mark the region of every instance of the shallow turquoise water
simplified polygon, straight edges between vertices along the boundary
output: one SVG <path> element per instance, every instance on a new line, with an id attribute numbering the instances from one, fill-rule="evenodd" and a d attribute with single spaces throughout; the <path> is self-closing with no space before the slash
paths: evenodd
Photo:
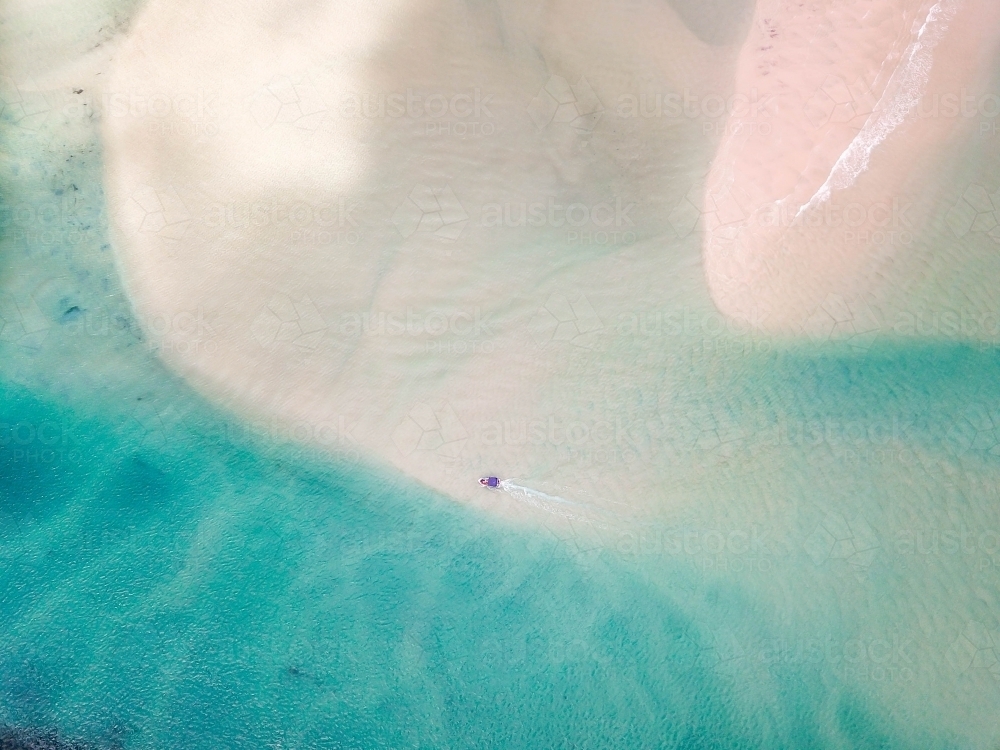
<path id="1" fill-rule="evenodd" d="M 0 724 L 83 738 L 103 747 L 177 748 L 857 748 L 993 747 L 1000 685 L 994 665 L 1000 653 L 1000 482 L 1000 353 L 987 346 L 882 340 L 864 354 L 824 343 L 779 347 L 747 357 L 662 348 L 663 382 L 657 393 L 637 394 L 692 426 L 635 436 L 686 483 L 704 465 L 700 481 L 681 485 L 692 506 L 669 528 L 634 525 L 600 540 L 515 527 L 433 495 L 406 479 L 362 464 L 352 452 L 325 459 L 218 411 L 158 364 L 120 289 L 106 231 L 98 140 L 63 122 L 39 132 L 3 120 L 0 174 L 0 707 Z M 969 532 L 971 548 L 950 552 L 944 535 Z M 721 447 L 701 443 L 706 430 L 740 436 Z"/>
<path id="2" fill-rule="evenodd" d="M 855 688 L 830 678 L 826 664 L 789 653 L 733 661 L 718 637 L 721 628 L 763 645 L 781 636 L 772 617 L 733 586 L 703 585 L 684 564 L 660 564 L 644 575 L 604 551 L 587 557 L 544 535 L 501 528 L 397 481 L 244 445 L 220 444 L 183 421 L 168 431 L 169 450 L 136 448 L 136 430 L 88 417 L 8 383 L 3 385 L 1 421 L 25 444 L 32 428 L 69 445 L 65 460 L 44 465 L 4 450 L 0 592 L 5 627 L 0 669 L 0 721 L 19 726 L 57 727 L 74 736 L 124 741 L 126 747 L 914 747 L 955 746 L 881 717 Z M 200 426 L 220 418 L 203 406 Z"/>
<path id="3" fill-rule="evenodd" d="M 968 743 L 871 700 L 868 662 L 852 672 L 849 644 L 892 638 L 892 627 L 838 616 L 837 591 L 810 596 L 794 576 L 795 565 L 811 572 L 800 538 L 776 539 L 772 552 L 791 574 L 751 582 L 705 569 L 701 559 L 653 548 L 642 534 L 594 548 L 507 526 L 356 463 L 332 463 L 291 446 L 262 440 L 203 402 L 159 367 L 123 308 L 120 317 L 87 315 L 94 303 L 116 310 L 114 271 L 100 245 L 37 247 L 7 236 L 8 287 L 57 276 L 77 280 L 39 300 L 44 322 L 33 337 L 17 329 L 3 345 L 6 376 L 0 388 L 0 622 L 0 722 L 131 748 L 614 747 L 957 747 Z M 842 477 L 825 475 L 832 459 L 793 431 L 811 420 L 901 422 L 905 444 L 944 451 L 954 462 L 973 460 L 981 473 L 994 465 L 991 455 L 948 426 L 965 405 L 997 402 L 996 353 L 968 348 L 896 347 L 857 356 L 823 350 L 769 353 L 750 365 L 721 371 L 693 405 L 740 422 L 742 414 L 786 426 L 788 448 L 814 467 L 798 477 L 821 506 L 825 493 L 847 492 Z M 865 571 L 867 599 L 907 583 L 891 556 Z M 804 614 L 774 611 L 761 591 L 788 586 L 813 603 Z M 934 674 L 918 644 L 901 653 L 911 682 Z M 866 506 L 872 523 L 885 525 L 883 496 L 866 486 L 879 501 Z M 91 376 L 102 357 L 114 362 L 117 377 Z"/>

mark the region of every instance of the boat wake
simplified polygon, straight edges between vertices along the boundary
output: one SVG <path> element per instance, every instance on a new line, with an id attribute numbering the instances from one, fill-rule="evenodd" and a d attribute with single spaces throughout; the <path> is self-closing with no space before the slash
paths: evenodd
<path id="1" fill-rule="evenodd" d="M 498 485 L 501 490 L 519 499 L 527 501 L 554 503 L 567 506 L 578 507 L 583 507 L 581 504 L 558 496 L 552 495 L 518 484 L 513 480 L 501 480 Z"/>
<path id="2" fill-rule="evenodd" d="M 513 498 L 519 501 L 548 513 L 560 516 L 567 519 L 594 524 L 600 519 L 609 520 L 601 510 L 590 505 L 543 492 L 520 484 L 515 480 L 499 480 L 497 488 Z"/>

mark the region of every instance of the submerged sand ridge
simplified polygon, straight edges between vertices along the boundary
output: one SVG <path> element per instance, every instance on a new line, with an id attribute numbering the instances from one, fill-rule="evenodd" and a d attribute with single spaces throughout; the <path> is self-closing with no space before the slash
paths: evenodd
<path id="1" fill-rule="evenodd" d="M 143 526 L 161 512 L 171 515 L 190 558 L 179 573 L 142 533 L 110 538 L 105 568 L 68 586 L 89 595 L 119 573 L 126 589 L 142 556 L 168 579 L 164 595 L 192 613 L 191 587 L 230 569 L 241 577 L 270 561 L 287 582 L 265 592 L 253 574 L 251 608 L 285 593 L 306 628 L 267 648 L 278 658 L 300 654 L 318 617 L 295 592 L 305 586 L 329 593 L 332 645 L 358 624 L 345 601 L 373 584 L 378 595 L 363 604 L 381 634 L 391 608 L 418 629 L 431 619 L 430 610 L 395 607 L 402 583 L 421 565 L 446 577 L 412 580 L 422 602 L 472 608 L 488 626 L 492 612 L 515 644 L 529 636 L 505 617 L 510 604 L 563 588 L 579 606 L 579 629 L 618 643 L 646 629 L 619 599 L 621 617 L 589 619 L 640 577 L 707 624 L 697 671 L 710 670 L 757 709 L 791 689 L 793 704 L 837 746 L 859 746 L 857 702 L 888 718 L 861 728 L 887 738 L 893 725 L 912 727 L 915 744 L 939 731 L 942 745 L 995 746 L 997 607 L 996 391 L 993 355 L 959 345 L 890 345 L 868 338 L 786 345 L 753 331 L 764 324 L 720 315 L 705 293 L 699 228 L 704 176 L 725 122 L 717 105 L 739 97 L 698 65 L 698 46 L 645 6 L 639 34 L 628 35 L 603 8 L 565 16 L 526 43 L 479 6 L 474 19 L 443 6 L 404 16 L 405 28 L 350 68 L 341 49 L 333 59 L 274 50 L 273 39 L 336 38 L 302 6 L 245 6 L 236 13 L 200 5 L 168 23 L 156 14 L 142 36 L 138 73 L 122 57 L 106 108 L 108 179 L 122 269 L 151 349 L 202 391 L 239 412 L 219 438 L 213 410 L 153 366 L 136 333 L 94 349 L 78 323 L 58 324 L 86 271 L 94 288 L 82 312 L 98 312 L 103 265 L 82 266 L 80 276 L 34 291 L 45 311 L 49 355 L 32 360 L 32 379 L 57 388 L 68 350 L 73 367 L 147 381 L 112 393 L 114 420 L 82 487 L 86 506 L 107 496 L 133 501 L 175 479 L 205 511 L 193 537 L 189 518 L 168 502 L 107 506 L 117 518 Z M 250 454 L 263 465 L 277 453 L 284 464 L 242 478 L 217 474 L 220 460 L 239 474 L 250 442 L 318 444 L 343 460 L 386 463 L 454 496 L 543 528 L 516 535 L 471 509 L 451 511 L 419 493 L 385 506 L 375 488 L 396 475 L 349 470 L 350 500 L 303 468 L 290 450 Z M 941 227 L 963 242 L 930 248 L 958 267 L 979 260 L 993 225 L 988 149 L 979 146 L 980 169 L 952 194 L 952 223 Z M 52 181 L 94 185 L 92 169 L 64 172 L 70 149 L 49 154 L 43 171 L 27 168 L 43 144 L 21 134 L 24 200 L 51 197 Z M 646 652 L 665 660 L 639 664 L 643 685 L 676 682 L 675 656 L 693 634 L 680 626 Z M 485 62 L 456 70 L 441 59 L 473 60 L 479 47 L 495 56 L 551 36 L 544 63 L 511 52 L 495 82 Z M 75 544 L 89 533 L 56 513 L 49 528 L 27 527 L 25 540 Z M 516 480 L 502 496 L 479 489 L 474 480 L 488 470 Z M 261 65 L 220 52 L 242 33 L 252 40 Z M 550 533 L 564 539 L 566 577 L 546 546 L 523 548 Z M 246 689 L 291 677 L 266 658 Z M 682 680 L 680 704 L 704 716 L 703 691 Z M 595 577 L 602 558 L 629 566 L 606 588 Z M 922 202 L 876 210 L 918 224 Z M 641 82 L 622 80 L 641 52 L 654 59 Z M 936 325 L 919 317 L 900 332 L 929 339 Z M 14 242 L 18 269 L 39 262 L 28 244 Z M 205 475 L 191 474 L 188 446 L 202 454 Z M 710 50 L 728 76 L 735 50 Z M 407 647 L 405 664 L 425 675 L 427 663 Z M 489 574 L 495 549 L 497 570 L 521 567 L 507 582 Z M 489 534 L 455 529 L 455 518 L 490 527 Z M 79 398 L 89 409 L 106 395 L 103 385 Z M 470 620 L 468 647 L 479 650 L 482 630 Z M 207 612 L 218 620 L 216 587 L 207 587 Z M 213 34 L 213 23 L 259 26 Z M 407 530 L 411 510 L 433 523 Z M 589 662 L 558 658 L 560 674 Z M 950 341 L 975 339 L 962 321 Z M 749 626 L 731 633 L 722 612 Z M 39 475 L 23 465 L 29 495 Z M 164 642 L 156 628 L 148 633 L 153 652 Z M 652 633 L 670 611 L 653 609 Z M 104 432 L 89 421 L 83 441 Z M 311 549 L 291 570 L 288 555 Z M 214 443 L 233 434 L 234 452 Z M 619 36 L 627 50 L 600 46 Z M 214 429 L 204 444 L 189 433 Z M 536 21 L 528 9 L 513 27 Z M 64 256 L 43 263 L 59 273 Z M 358 705 L 380 707 L 357 691 Z M 405 507 L 413 496 L 431 508 Z M 441 542 L 446 554 L 423 556 Z"/>
<path id="2" fill-rule="evenodd" d="M 122 274 L 153 349 L 201 391 L 235 410 L 267 439 L 311 441 L 339 456 L 387 464 L 448 495 L 562 534 L 581 548 L 700 566 L 705 579 L 735 579 L 775 610 L 815 621 L 817 602 L 871 638 L 891 629 L 904 640 L 921 627 L 935 600 L 923 591 L 924 580 L 963 581 L 949 591 L 954 610 L 935 621 L 935 649 L 919 664 L 930 674 L 971 618 L 986 619 L 960 562 L 948 558 L 920 577 L 892 567 L 894 600 L 873 582 L 897 561 L 882 500 L 911 481 L 926 487 L 908 493 L 907 513 L 935 519 L 939 474 L 984 461 L 981 440 L 948 423 L 969 450 L 922 444 L 913 417 L 897 419 L 896 392 L 924 394 L 953 389 L 958 380 L 924 380 L 891 366 L 884 385 L 868 339 L 839 359 L 775 360 L 760 329 L 809 305 L 816 255 L 765 256 L 760 268 L 782 271 L 781 286 L 753 281 L 753 295 L 781 291 L 757 320 L 705 291 L 701 239 L 736 216 L 732 201 L 703 202 L 716 142 L 732 133 L 716 103 L 744 102 L 727 82 L 740 49 L 701 46 L 662 8 L 600 24 L 597 10 L 541 22 L 533 9 L 513 9 L 513 19 L 471 18 L 447 8 L 380 7 L 387 32 L 365 49 L 325 48 L 342 19 L 293 8 L 213 6 L 209 11 L 151 3 L 141 15 L 114 66 L 105 134 L 108 194 Z M 952 699 L 936 680 L 874 684 L 865 673 L 863 687 L 903 711 L 928 705 L 952 718 L 955 703 L 979 717 L 977 700 Z M 892 201 L 876 153 L 856 196 L 834 195 L 833 207 L 872 200 L 871 222 L 920 222 L 921 202 Z M 582 520 L 554 514 L 544 498 L 488 494 L 475 481 L 484 472 L 515 479 L 518 486 L 597 508 Z M 779 151 L 768 162 L 804 205 L 828 176 L 833 162 L 805 170 L 813 182 L 798 186 Z M 740 212 L 774 202 L 751 183 L 734 201 Z M 618 523 L 608 538 L 594 541 L 606 516 Z M 778 212 L 771 223 L 794 222 L 798 211 Z M 786 112 L 765 110 L 776 132 Z M 967 517 L 992 518 L 982 502 Z M 593 535 L 574 533 L 583 522 L 597 529 Z"/>
<path id="3" fill-rule="evenodd" d="M 604 127 L 617 103 L 616 86 L 638 91 L 639 80 L 621 81 L 625 42 L 584 66 L 579 50 L 592 30 L 584 23 L 547 26 L 529 9 L 517 10 L 519 26 L 496 30 L 496 19 L 469 18 L 477 33 L 461 34 L 449 17 L 413 6 L 380 6 L 373 12 L 385 27 L 379 42 L 361 50 L 349 34 L 301 44 L 303 28 L 342 24 L 335 12 L 304 18 L 262 5 L 260 19 L 277 12 L 276 31 L 251 23 L 214 34 L 210 25 L 184 21 L 184 10 L 152 4 L 141 16 L 117 60 L 110 87 L 118 108 L 106 122 L 108 184 L 125 282 L 163 358 L 203 389 L 248 414 L 314 426 L 313 438 L 385 460 L 454 497 L 481 498 L 474 479 L 484 470 L 598 487 L 616 479 L 570 469 L 563 432 L 577 419 L 578 378 L 587 376 L 587 357 L 599 357 L 617 311 L 597 313 L 594 305 L 619 306 L 609 294 L 620 285 L 640 296 L 671 268 L 650 251 L 671 225 L 651 212 L 646 195 L 667 192 L 676 201 L 691 183 L 649 167 L 665 157 L 649 147 L 662 134 L 695 132 L 693 120 L 625 120 L 616 128 Z M 637 36 L 651 76 L 663 65 L 662 35 L 676 39 L 686 78 L 715 89 L 708 47 L 693 38 L 668 10 L 654 13 L 662 38 L 645 29 Z M 524 426 L 544 424 L 543 445 L 490 436 L 497 425 Z M 537 38 L 566 66 L 550 70 L 531 51 Z M 587 419 L 614 424 L 613 406 Z M 689 261 L 696 261 L 697 245 L 689 242 Z"/>
<path id="4" fill-rule="evenodd" d="M 649 7 L 640 15 L 607 19 L 617 42 L 599 44 L 598 12 L 550 18 L 517 5 L 504 20 L 389 2 L 365 11 L 362 31 L 347 33 L 346 9 L 255 6 L 244 24 L 222 24 L 228 5 L 213 6 L 204 20 L 180 7 L 152 3 L 139 15 L 111 70 L 105 121 L 108 191 L 123 277 L 157 351 L 197 386 L 246 414 L 304 427 L 303 439 L 388 462 L 453 497 L 482 499 L 474 480 L 483 471 L 593 490 L 610 501 L 627 495 L 642 513 L 660 511 L 664 489 L 683 485 L 670 461 L 627 461 L 679 434 L 669 394 L 686 386 L 682 362 L 761 347 L 760 331 L 829 336 L 842 329 L 854 331 L 851 347 L 864 352 L 876 336 L 907 332 L 878 305 L 890 282 L 880 269 L 914 244 L 928 215 L 927 200 L 909 193 L 913 173 L 964 120 L 903 117 L 872 152 L 850 186 L 842 182 L 837 162 L 881 112 L 908 60 L 929 73 L 922 97 L 943 96 L 976 77 L 993 44 L 982 23 L 989 13 L 972 3 L 948 13 L 932 43 L 919 30 L 935 22 L 934 5 L 900 2 L 760 7 L 743 45 L 715 49 L 696 40 L 668 9 Z M 713 425 L 708 432 L 724 445 L 731 428 Z M 647 311 L 667 318 L 651 336 Z M 979 57 L 957 56 L 956 49 L 973 45 Z"/>

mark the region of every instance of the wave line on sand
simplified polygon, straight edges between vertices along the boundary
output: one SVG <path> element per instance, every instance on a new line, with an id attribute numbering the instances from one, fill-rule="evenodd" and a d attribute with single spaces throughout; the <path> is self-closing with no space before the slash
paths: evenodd
<path id="1" fill-rule="evenodd" d="M 885 90 L 865 124 L 838 159 L 826 180 L 807 203 L 798 210 L 799 215 L 830 198 L 832 190 L 850 187 L 861 173 L 868 168 L 872 152 L 904 121 L 920 102 L 923 97 L 933 63 L 933 51 L 943 37 L 962 0 L 938 0 L 929 10 L 914 39 L 903 54 L 903 60 L 891 76 Z"/>
<path id="2" fill-rule="evenodd" d="M 501 480 L 498 485 L 500 489 L 520 499 L 555 503 L 569 506 L 582 507 L 581 504 L 561 497 L 552 495 L 518 484 L 513 480 Z"/>

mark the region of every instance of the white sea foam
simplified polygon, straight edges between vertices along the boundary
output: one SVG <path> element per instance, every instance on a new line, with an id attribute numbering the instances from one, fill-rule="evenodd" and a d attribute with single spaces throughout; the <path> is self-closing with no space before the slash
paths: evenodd
<path id="1" fill-rule="evenodd" d="M 519 484 L 512 480 L 502 480 L 498 483 L 500 489 L 513 497 L 533 504 L 544 503 L 554 504 L 577 507 L 583 507 L 578 503 L 574 502 L 561 497 L 548 494 Z"/>
<path id="2" fill-rule="evenodd" d="M 548 513 L 560 516 L 569 520 L 593 522 L 590 516 L 595 510 L 588 506 L 562 497 L 546 493 L 520 484 L 513 480 L 500 480 L 499 489 L 515 499 Z"/>
<path id="3" fill-rule="evenodd" d="M 514 499 L 549 514 L 558 516 L 571 521 L 581 522 L 596 528 L 621 530 L 633 530 L 641 526 L 652 525 L 638 520 L 620 503 L 614 501 L 597 503 L 576 501 L 543 492 L 520 484 L 515 480 L 501 480 L 497 488 Z"/>
<path id="4" fill-rule="evenodd" d="M 838 159 L 826 180 L 808 202 L 798 210 L 799 215 L 829 199 L 832 190 L 849 188 L 868 167 L 872 152 L 913 112 L 923 97 L 933 63 L 933 51 L 946 32 L 949 24 L 961 4 L 961 0 L 939 0 L 929 10 L 923 22 L 889 80 L 883 93 L 865 124 Z"/>

